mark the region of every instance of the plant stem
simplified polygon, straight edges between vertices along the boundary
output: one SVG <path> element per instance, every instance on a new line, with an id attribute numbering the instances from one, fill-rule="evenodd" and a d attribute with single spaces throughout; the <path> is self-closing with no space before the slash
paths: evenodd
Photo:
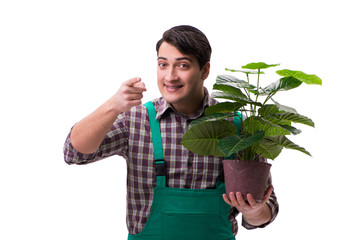
<path id="1" fill-rule="evenodd" d="M 271 99 L 272 97 L 276 92 L 275 93 L 269 94 L 263 103 L 263 105 L 265 105 L 267 101 Z"/>
<path id="2" fill-rule="evenodd" d="M 248 90 L 246 88 L 245 91 L 247 95 L 249 100 L 252 101 L 251 98 L 250 92 L 246 91 Z M 253 113 L 252 115 L 253 110 L 253 106 L 254 105 L 250 104 L 250 114 L 252 117 Z M 247 80 L 248 84 L 250 84 L 249 74 L 247 73 L 246 72 Z M 248 117 L 247 113 L 246 112 L 246 117 Z"/>
<path id="3" fill-rule="evenodd" d="M 253 147 L 248 147 L 244 149 L 243 150 L 243 155 L 241 159 L 242 160 L 252 161 L 254 156 L 254 154 L 252 148 Z"/>
<path id="4" fill-rule="evenodd" d="M 240 108 L 243 109 L 241 111 L 242 115 L 244 111 L 247 119 L 248 117 L 248 115 L 246 110 L 245 107 Z"/>
<path id="5" fill-rule="evenodd" d="M 257 86 L 257 92 L 255 102 L 257 102 L 259 94 L 259 86 L 260 72 L 260 67 L 258 70 Z M 254 105 L 254 114 L 256 114 L 256 105 Z"/>

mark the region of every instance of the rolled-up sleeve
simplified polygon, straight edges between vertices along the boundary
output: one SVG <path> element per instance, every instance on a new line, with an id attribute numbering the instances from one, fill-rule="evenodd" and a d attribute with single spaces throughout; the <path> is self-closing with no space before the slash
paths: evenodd
<path id="1" fill-rule="evenodd" d="M 94 153 L 88 154 L 84 154 L 76 150 L 71 143 L 70 134 L 71 136 L 71 130 L 67 137 L 63 149 L 64 155 L 64 159 L 67 164 L 78 164 L 78 165 L 91 163 L 114 155 L 120 155 L 126 157 L 128 149 L 128 133 L 127 129 L 122 121 L 124 116 L 119 116 L 105 137 L 98 149 Z"/>

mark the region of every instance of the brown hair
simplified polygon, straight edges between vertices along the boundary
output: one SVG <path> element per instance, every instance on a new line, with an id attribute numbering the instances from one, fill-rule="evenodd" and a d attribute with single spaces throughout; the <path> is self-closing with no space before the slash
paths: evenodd
<path id="1" fill-rule="evenodd" d="M 194 27 L 186 25 L 180 25 L 182 26 L 177 26 L 170 29 L 164 32 L 162 39 L 159 40 L 156 45 L 156 51 L 158 52 L 161 45 L 164 41 L 172 45 L 183 54 L 190 55 L 197 59 L 201 70 L 205 64 L 210 61 L 211 53 L 212 52 L 210 44 L 204 33 Z"/>

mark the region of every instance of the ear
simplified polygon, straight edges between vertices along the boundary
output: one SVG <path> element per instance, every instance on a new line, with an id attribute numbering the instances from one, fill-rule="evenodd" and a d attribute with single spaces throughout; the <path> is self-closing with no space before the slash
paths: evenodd
<path id="1" fill-rule="evenodd" d="M 201 79 L 204 80 L 209 76 L 210 70 L 210 62 L 207 62 L 203 67 L 201 71 L 202 72 Z"/>

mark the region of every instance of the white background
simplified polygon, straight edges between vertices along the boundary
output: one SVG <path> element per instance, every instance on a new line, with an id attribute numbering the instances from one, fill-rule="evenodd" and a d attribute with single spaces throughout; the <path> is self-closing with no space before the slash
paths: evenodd
<path id="1" fill-rule="evenodd" d="M 0 103 L 1 108 L 0 141 L 0 239 L 8 240 L 13 239 L 126 239 L 127 233 L 125 221 L 126 167 L 125 160 L 117 156 L 87 166 L 69 166 L 64 163 L 62 149 L 65 138 L 73 124 L 92 111 L 113 94 L 124 80 L 137 76 L 141 76 L 148 89 L 144 101 L 160 96 L 156 84 L 156 59 L 155 44 L 165 30 L 178 24 L 188 24 L 198 27 L 208 36 L 213 48 L 211 75 L 205 82 L 210 91 L 217 75 L 225 73 L 224 67 L 238 68 L 250 62 L 260 61 L 282 64 L 278 69 L 287 68 L 317 75 L 323 79 L 323 86 L 303 85 L 294 91 L 279 93 L 277 99 L 280 103 L 294 107 L 302 114 L 311 117 L 316 124 L 316 129 L 300 125 L 303 133 L 291 139 L 312 153 L 312 158 L 298 152 L 285 150 L 272 166 L 273 181 L 280 205 L 280 213 L 274 223 L 264 229 L 248 231 L 240 227 L 237 239 L 319 239 L 336 238 L 359 239 L 359 170 L 357 108 L 359 83 L 359 21 L 358 2 L 349 0 L 337 1 L 277 1 L 199 1 L 107 1 L 82 0 L 40 1 L 2 0 L 0 4 Z M 274 74 L 264 76 L 264 85 L 277 79 Z"/>

